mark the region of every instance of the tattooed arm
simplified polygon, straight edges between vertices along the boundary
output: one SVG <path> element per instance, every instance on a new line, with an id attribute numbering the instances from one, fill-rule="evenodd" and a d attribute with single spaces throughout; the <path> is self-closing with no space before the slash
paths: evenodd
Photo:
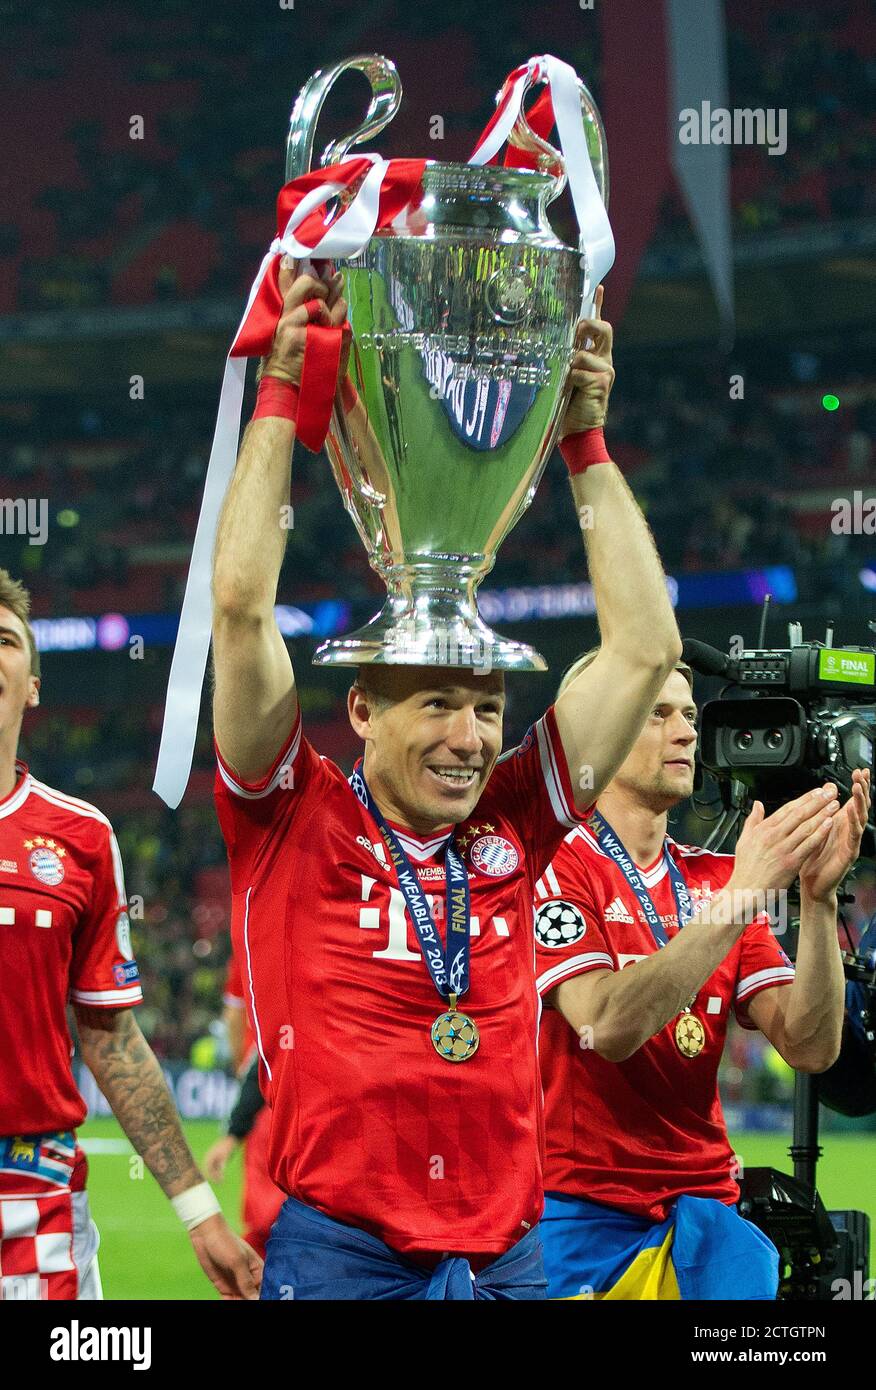
<path id="1" fill-rule="evenodd" d="M 133 1146 L 168 1197 L 173 1197 L 204 1180 L 195 1162 L 181 1129 L 179 1116 L 156 1057 L 142 1034 L 132 1009 L 90 1008 L 76 1004 L 75 1009 L 82 1056 Z"/>
<path id="2" fill-rule="evenodd" d="M 74 1004 L 81 1055 L 132 1144 L 168 1197 L 173 1198 L 204 1181 L 182 1132 L 179 1116 L 156 1058 L 139 1027 L 131 1009 L 92 1008 Z M 261 1262 L 255 1252 L 231 1232 L 222 1214 L 208 1217 L 189 1232 L 196 1254 L 206 1274 L 225 1298 L 258 1298 Z"/>

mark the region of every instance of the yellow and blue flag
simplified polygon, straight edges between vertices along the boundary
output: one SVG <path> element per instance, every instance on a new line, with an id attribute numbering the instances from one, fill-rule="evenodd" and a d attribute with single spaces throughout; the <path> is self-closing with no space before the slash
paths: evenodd
<path id="1" fill-rule="evenodd" d="M 538 1228 L 543 1242 L 549 1299 L 670 1300 L 774 1300 L 778 1285 L 778 1252 L 763 1232 L 739 1215 L 735 1208 L 712 1198 L 678 1197 L 667 1219 L 659 1224 L 619 1209 L 562 1194 L 546 1194 L 545 1212 Z"/>

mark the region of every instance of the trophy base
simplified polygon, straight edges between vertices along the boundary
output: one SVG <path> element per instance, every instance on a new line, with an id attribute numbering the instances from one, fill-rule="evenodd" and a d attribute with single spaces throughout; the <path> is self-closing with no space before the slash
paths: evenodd
<path id="1" fill-rule="evenodd" d="M 482 621 L 476 609 L 466 604 L 449 605 L 446 596 L 422 593 L 412 598 L 390 595 L 382 610 L 361 628 L 340 638 L 328 640 L 318 648 L 312 664 L 329 666 L 404 665 L 471 669 L 486 675 L 491 670 L 535 672 L 548 670 L 546 660 L 531 646 L 499 636 Z"/>

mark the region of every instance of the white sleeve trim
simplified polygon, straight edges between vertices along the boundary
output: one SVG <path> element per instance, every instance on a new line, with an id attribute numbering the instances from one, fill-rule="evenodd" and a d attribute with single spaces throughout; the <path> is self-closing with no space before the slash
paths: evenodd
<path id="1" fill-rule="evenodd" d="M 536 980 L 536 988 L 540 995 L 547 992 L 563 980 L 569 977 L 593 968 L 605 968 L 614 969 L 614 960 L 605 952 L 591 952 L 571 957 L 542 973 Z"/>
<path id="2" fill-rule="evenodd" d="M 759 971 L 739 981 L 736 988 L 735 999 L 737 1003 L 762 988 L 781 983 L 792 982 L 795 978 L 795 972 L 793 968 L 784 966 L 777 966 Z"/>
<path id="3" fill-rule="evenodd" d="M 545 899 L 554 896 L 561 899 L 563 894 L 552 862 L 549 864 L 541 878 L 535 883 L 535 893 L 538 898 Z"/>
<path id="4" fill-rule="evenodd" d="M 126 909 L 128 905 L 125 886 L 123 866 L 120 851 L 115 834 L 111 828 L 109 834 L 109 841 L 115 884 L 117 892 L 118 904 L 119 909 Z"/>
<path id="5" fill-rule="evenodd" d="M 250 1002 L 257 1049 L 269 1080 L 272 1080 L 272 1071 L 264 1050 L 257 1006 L 256 1005 L 250 947 L 249 928 L 250 901 L 252 890 L 252 885 L 246 891 L 244 925 L 243 929 L 247 977 L 249 985 Z"/>
<path id="6" fill-rule="evenodd" d="M 302 731 L 302 721 L 299 713 L 294 734 L 289 745 L 279 756 L 279 763 L 274 773 L 263 789 L 254 790 L 247 787 L 235 779 L 218 756 L 217 764 L 220 775 L 228 788 L 236 795 L 244 799 L 261 799 L 268 796 L 278 787 L 283 776 L 293 764 L 299 751 Z"/>
<path id="7" fill-rule="evenodd" d="M 97 991 L 90 991 L 74 989 L 71 992 L 71 998 L 78 1003 L 105 1005 L 134 1003 L 143 1000 L 142 989 L 138 984 L 126 988 Z"/>
<path id="8" fill-rule="evenodd" d="M 579 825 L 581 818 L 569 805 L 563 788 L 561 775 L 557 763 L 557 755 L 551 741 L 546 719 L 543 715 L 535 724 L 535 728 L 543 776 L 554 814 L 558 822 L 570 829 Z"/>

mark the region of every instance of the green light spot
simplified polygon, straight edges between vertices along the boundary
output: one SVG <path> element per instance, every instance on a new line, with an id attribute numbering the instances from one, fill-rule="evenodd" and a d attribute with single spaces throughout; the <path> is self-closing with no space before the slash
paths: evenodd
<path id="1" fill-rule="evenodd" d="M 823 408 L 828 411 L 834 411 L 838 409 L 840 404 L 839 398 L 832 394 L 827 394 L 823 396 L 822 401 Z"/>
<path id="2" fill-rule="evenodd" d="M 66 508 L 60 511 L 57 516 L 57 521 L 60 526 L 66 528 L 71 528 L 76 526 L 79 521 L 79 514 L 73 509 Z"/>

